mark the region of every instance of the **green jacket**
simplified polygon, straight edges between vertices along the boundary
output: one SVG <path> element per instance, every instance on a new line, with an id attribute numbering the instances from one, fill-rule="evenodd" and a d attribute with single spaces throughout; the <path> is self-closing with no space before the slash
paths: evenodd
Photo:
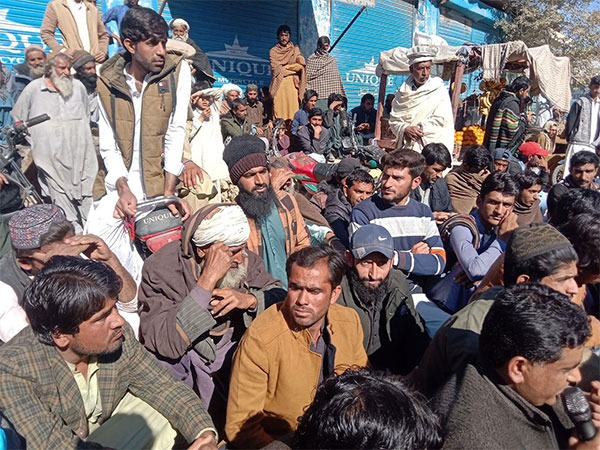
<path id="1" fill-rule="evenodd" d="M 372 320 L 368 312 L 360 302 L 356 293 L 349 284 L 347 276 L 342 282 L 342 291 L 337 303 L 354 309 L 359 314 L 364 336 L 363 343 L 366 350 L 369 346 L 369 342 L 373 330 L 378 332 L 381 345 L 378 349 L 370 352 L 369 359 L 372 366 L 377 369 L 388 369 L 392 372 L 403 375 L 409 373 L 419 362 L 428 345 L 429 341 L 422 319 L 416 311 L 405 275 L 401 271 L 392 269 L 389 278 L 389 291 L 383 300 L 379 316 Z"/>

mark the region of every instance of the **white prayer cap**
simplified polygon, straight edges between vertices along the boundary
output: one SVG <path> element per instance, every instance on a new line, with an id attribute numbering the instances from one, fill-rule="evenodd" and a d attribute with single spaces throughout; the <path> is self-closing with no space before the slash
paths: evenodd
<path id="1" fill-rule="evenodd" d="M 189 23 L 183 19 L 181 18 L 176 18 L 170 21 L 169 28 L 172 29 L 176 26 L 184 26 L 189 32 L 190 28 Z"/>
<path id="2" fill-rule="evenodd" d="M 222 242 L 229 247 L 236 247 L 246 243 L 250 234 L 250 229 L 248 221 L 242 209 L 237 205 L 225 205 L 218 208 L 216 213 L 210 214 L 210 218 L 206 218 L 201 221 L 192 238 L 194 245 L 198 247 L 203 247 L 218 242 Z"/>
<path id="3" fill-rule="evenodd" d="M 226 83 L 221 87 L 223 94 L 223 95 L 227 95 L 227 93 L 233 90 L 238 91 L 241 96 L 242 94 L 242 90 L 238 85 L 230 83 Z"/>
<path id="4" fill-rule="evenodd" d="M 437 49 L 433 47 L 423 46 L 412 46 L 407 52 L 407 56 L 409 61 L 409 65 L 427 61 L 432 61 L 437 53 Z"/>

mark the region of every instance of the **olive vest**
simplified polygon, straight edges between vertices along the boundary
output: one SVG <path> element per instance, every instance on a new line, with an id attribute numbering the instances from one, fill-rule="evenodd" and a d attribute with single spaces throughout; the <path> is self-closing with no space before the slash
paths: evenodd
<path id="1" fill-rule="evenodd" d="M 142 95 L 142 115 L 140 125 L 140 171 L 142 175 L 142 185 L 147 198 L 164 194 L 164 176 L 163 165 L 164 139 L 169 123 L 170 117 L 175 108 L 177 84 L 182 57 L 168 54 L 162 71 L 150 77 Z M 113 130 L 116 142 L 124 160 L 125 166 L 130 169 L 132 161 L 135 117 L 131 94 L 124 75 L 124 68 L 129 60 L 124 53 L 117 53 L 102 66 L 97 88 L 102 105 Z M 94 191 L 94 197 L 98 198 L 103 192 Z"/>

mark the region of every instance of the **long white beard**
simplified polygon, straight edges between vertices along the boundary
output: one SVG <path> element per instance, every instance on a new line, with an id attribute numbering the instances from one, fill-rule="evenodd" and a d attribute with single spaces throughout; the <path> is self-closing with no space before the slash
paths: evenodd
<path id="1" fill-rule="evenodd" d="M 173 36 L 173 39 L 176 40 L 186 42 L 189 37 L 189 33 L 187 32 L 180 36 Z"/>
<path id="2" fill-rule="evenodd" d="M 54 72 L 52 72 L 50 77 L 53 84 L 63 98 L 67 99 L 70 98 L 73 93 L 73 83 L 72 78 L 68 77 L 62 77 L 58 75 Z"/>
<path id="3" fill-rule="evenodd" d="M 245 265 L 242 263 L 236 268 L 232 268 L 227 272 L 223 278 L 217 282 L 217 288 L 232 288 L 237 289 L 246 280 L 247 272 Z"/>

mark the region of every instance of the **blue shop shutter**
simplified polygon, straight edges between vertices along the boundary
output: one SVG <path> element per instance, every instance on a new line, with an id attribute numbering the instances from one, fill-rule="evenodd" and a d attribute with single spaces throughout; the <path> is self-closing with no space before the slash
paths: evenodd
<path id="1" fill-rule="evenodd" d="M 169 0 L 170 10 L 173 18 L 183 17 L 191 26 L 190 36 L 208 56 L 217 80 L 215 87 L 229 82 L 239 84 L 242 88 L 250 82 L 260 86 L 268 86 L 270 82 L 269 50 L 277 43 L 276 32 L 279 25 L 286 24 L 291 28 L 293 42 L 297 44 L 298 40 L 297 26 L 298 20 L 298 8 L 296 0 L 255 0 L 251 1 L 227 0 L 223 1 L 191 0 Z"/>
<path id="2" fill-rule="evenodd" d="M 369 92 L 377 98 L 379 87 L 379 79 L 375 74 L 375 69 L 381 51 L 399 47 L 410 47 L 412 43 L 412 36 L 415 24 L 416 9 L 413 2 L 402 0 L 377 0 L 375 7 L 370 7 L 365 10 L 334 49 L 332 54 L 337 61 L 348 98 L 349 108 L 359 105 L 361 96 Z M 332 44 L 360 9 L 360 7 L 337 0 L 333 0 L 332 13 Z M 393 93 L 404 80 L 404 76 L 389 76 L 387 86 L 387 93 Z"/>
<path id="3" fill-rule="evenodd" d="M 32 44 L 43 45 L 39 31 L 47 4 L 47 2 L 38 0 L 3 0 L 0 4 L 0 59 L 3 65 L 10 68 L 14 65 L 24 62 L 24 52 L 25 48 Z"/>

